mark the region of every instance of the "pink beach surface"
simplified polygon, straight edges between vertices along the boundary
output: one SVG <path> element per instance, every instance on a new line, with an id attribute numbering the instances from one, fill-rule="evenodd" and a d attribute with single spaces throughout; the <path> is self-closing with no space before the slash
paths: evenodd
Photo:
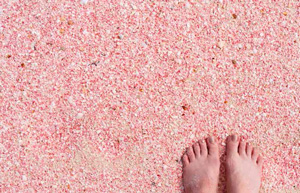
<path id="1" fill-rule="evenodd" d="M 116 193 L 135 192 L 182 193 L 182 168 L 181 157 L 186 148 L 193 143 L 210 135 L 217 137 L 220 142 L 222 163 L 225 158 L 224 154 L 225 140 L 228 135 L 236 133 L 260 149 L 265 160 L 261 193 L 300 192 L 300 175 L 300 115 L 300 60 L 299 19 L 300 1 L 228 1 L 176 0 L 172 1 L 136 0 L 79 1 L 51 0 L 0 0 L 0 173 L 0 192 L 93 192 Z M 224 165 L 221 165 L 219 192 L 223 192 L 225 187 Z"/>

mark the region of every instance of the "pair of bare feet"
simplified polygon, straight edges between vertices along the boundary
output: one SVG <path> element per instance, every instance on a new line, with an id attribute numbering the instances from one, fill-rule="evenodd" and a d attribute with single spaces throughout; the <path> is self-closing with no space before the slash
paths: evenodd
<path id="1" fill-rule="evenodd" d="M 258 148 L 253 148 L 250 144 L 240 140 L 237 135 L 232 135 L 227 138 L 226 151 L 226 160 L 225 164 L 226 170 L 226 176 L 227 180 L 226 185 L 228 193 L 258 193 L 260 188 L 263 159 L 259 154 Z M 194 144 L 193 147 L 189 147 L 182 158 L 183 164 L 183 184 L 185 189 L 185 193 L 213 193 L 217 192 L 220 164 L 218 143 L 216 139 L 211 136 L 204 141 L 200 141 Z"/>

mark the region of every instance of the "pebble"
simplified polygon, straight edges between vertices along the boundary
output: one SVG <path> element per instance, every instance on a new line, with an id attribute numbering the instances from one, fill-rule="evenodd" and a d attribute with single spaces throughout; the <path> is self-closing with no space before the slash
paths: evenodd
<path id="1" fill-rule="evenodd" d="M 27 178 L 24 174 L 22 177 L 23 181 L 26 181 L 27 179 Z"/>
<path id="2" fill-rule="evenodd" d="M 78 113 L 76 118 L 78 119 L 82 119 L 84 114 L 82 113 Z"/>
<path id="3" fill-rule="evenodd" d="M 81 2 L 79 3 L 83 4 L 87 4 L 88 2 L 88 0 L 81 0 Z"/>
<path id="4" fill-rule="evenodd" d="M 217 45 L 218 47 L 222 49 L 225 45 L 227 43 L 224 41 L 219 41 Z"/>
<path id="5" fill-rule="evenodd" d="M 71 96 L 68 97 L 68 102 L 74 106 L 76 106 L 76 102 L 75 104 L 73 97 Z"/>

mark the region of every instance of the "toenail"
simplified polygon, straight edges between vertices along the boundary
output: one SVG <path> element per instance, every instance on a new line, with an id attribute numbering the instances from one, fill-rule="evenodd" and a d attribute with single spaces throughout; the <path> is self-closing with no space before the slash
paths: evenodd
<path id="1" fill-rule="evenodd" d="M 232 135 L 231 137 L 232 141 L 237 141 L 237 136 L 236 135 Z"/>
<path id="2" fill-rule="evenodd" d="M 210 143 L 214 143 L 214 138 L 213 137 L 209 137 L 209 141 Z"/>

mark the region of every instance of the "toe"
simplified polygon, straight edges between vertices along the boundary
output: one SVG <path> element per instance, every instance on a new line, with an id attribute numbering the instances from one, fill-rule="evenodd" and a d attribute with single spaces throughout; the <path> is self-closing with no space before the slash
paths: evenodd
<path id="1" fill-rule="evenodd" d="M 250 143 L 247 143 L 246 150 L 247 156 L 251 157 L 253 149 L 253 148 Z"/>
<path id="2" fill-rule="evenodd" d="M 242 141 L 241 141 L 239 145 L 239 149 L 238 150 L 240 155 L 245 155 L 246 153 L 246 143 Z"/>
<path id="3" fill-rule="evenodd" d="M 260 166 L 258 167 L 262 167 L 264 160 L 262 156 L 259 156 L 257 159 L 257 164 Z"/>
<path id="4" fill-rule="evenodd" d="M 238 136 L 236 135 L 231 135 L 227 137 L 226 151 L 227 155 L 234 155 L 238 153 Z"/>
<path id="5" fill-rule="evenodd" d="M 254 148 L 252 154 L 252 160 L 256 162 L 259 155 L 259 149 L 258 148 Z"/>
<path id="6" fill-rule="evenodd" d="M 190 162 L 191 162 L 195 160 L 195 155 L 193 149 L 190 147 L 188 147 L 187 150 L 187 154 Z"/>
<path id="7" fill-rule="evenodd" d="M 199 141 L 200 147 L 201 156 L 207 156 L 208 152 L 206 143 L 203 141 Z"/>
<path id="8" fill-rule="evenodd" d="M 211 136 L 208 138 L 207 139 L 207 145 L 208 151 L 208 155 L 213 156 L 218 156 L 219 151 L 218 146 L 217 139 Z"/>
<path id="9" fill-rule="evenodd" d="M 184 167 L 185 167 L 189 164 L 189 160 L 187 155 L 185 153 L 182 158 L 183 166 Z"/>
<path id="10" fill-rule="evenodd" d="M 200 155 L 200 147 L 198 142 L 197 142 L 193 145 L 193 149 L 194 151 L 195 157 L 199 157 Z"/>

